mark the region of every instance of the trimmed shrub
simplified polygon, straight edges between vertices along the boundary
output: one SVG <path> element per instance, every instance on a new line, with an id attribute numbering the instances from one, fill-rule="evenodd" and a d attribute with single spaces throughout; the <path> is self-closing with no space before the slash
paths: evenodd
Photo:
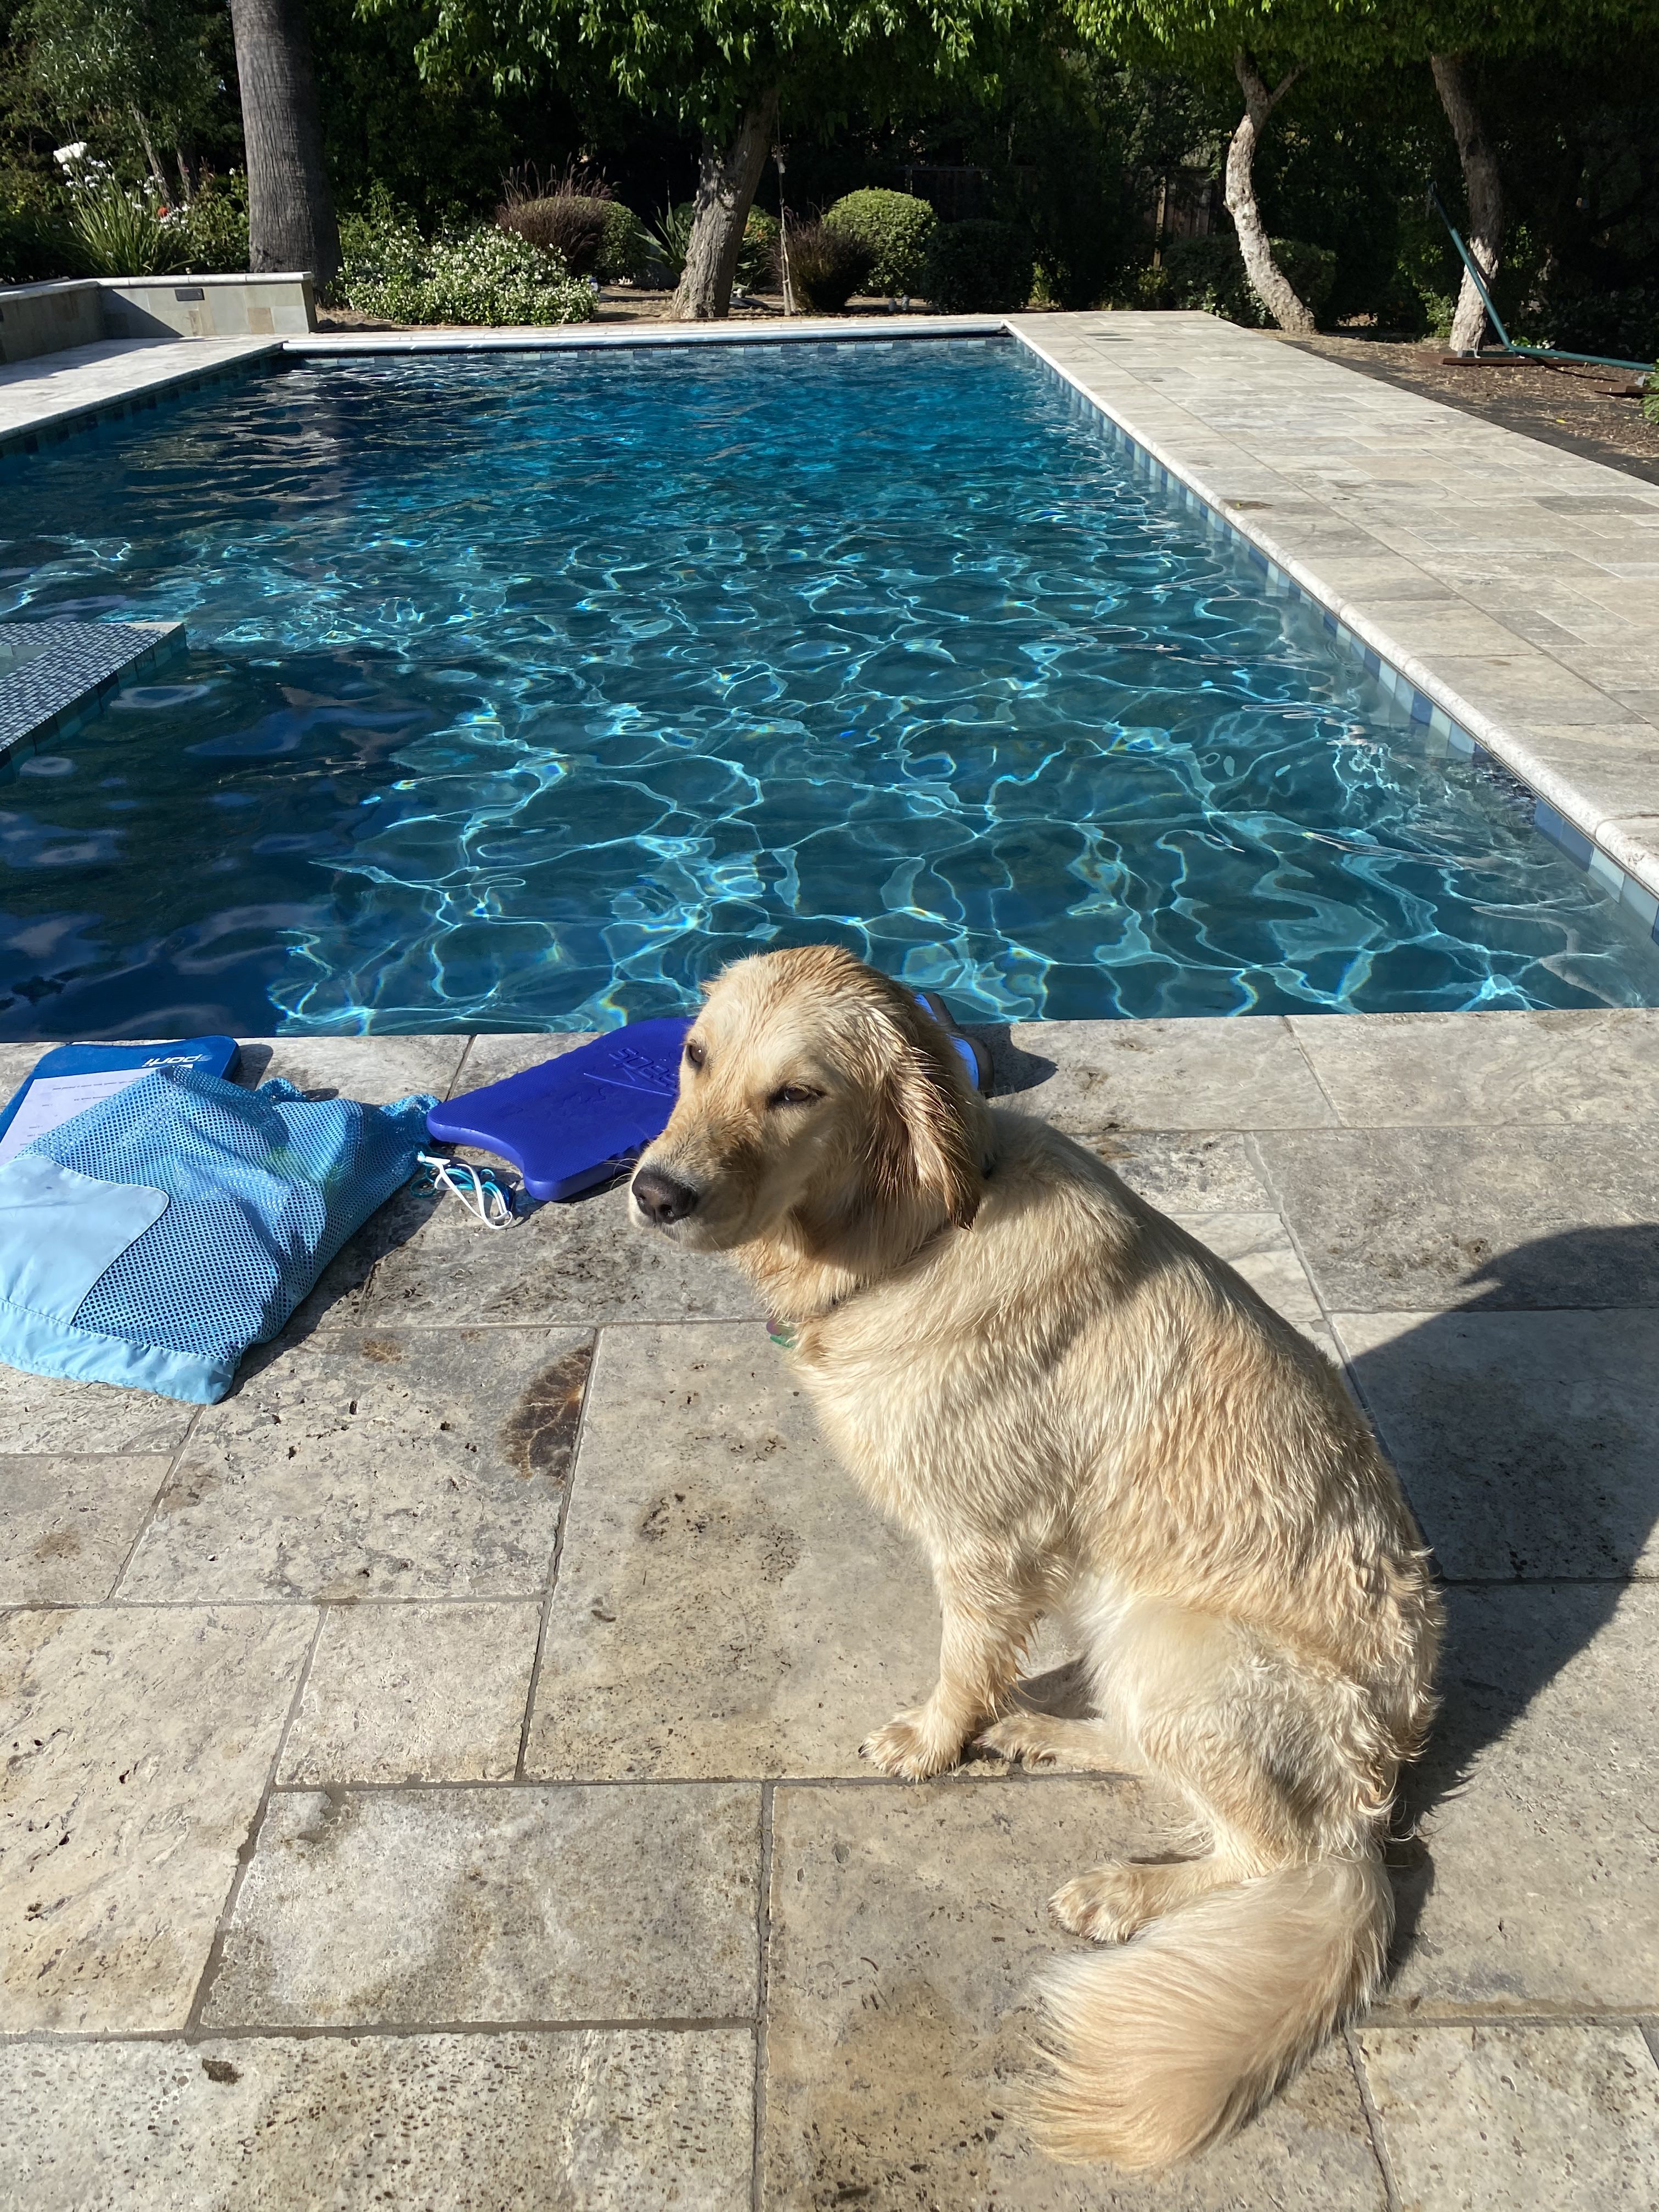
<path id="1" fill-rule="evenodd" d="M 376 188 L 368 212 L 347 218 L 341 225 L 343 263 L 337 289 L 349 306 L 368 315 L 401 323 L 555 324 L 586 320 L 592 314 L 593 294 L 587 282 L 568 275 L 558 258 L 512 232 L 485 223 L 461 234 L 441 234 L 428 244 L 411 221 L 394 209 L 382 188 Z"/>
<path id="2" fill-rule="evenodd" d="M 831 206 L 822 219 L 826 226 L 863 240 L 874 254 L 868 282 L 874 291 L 897 297 L 920 289 L 928 242 L 937 227 L 937 216 L 928 203 L 911 194 L 878 188 L 864 188 L 845 196 Z"/>
<path id="3" fill-rule="evenodd" d="M 607 216 L 593 272 L 604 282 L 642 283 L 653 256 L 652 240 L 640 218 L 624 204 L 613 201 L 606 203 Z"/>
<path id="4" fill-rule="evenodd" d="M 860 238 L 817 222 L 790 226 L 787 234 L 788 274 L 798 301 L 811 312 L 823 313 L 838 312 L 868 283 L 874 255 L 871 247 Z M 782 283 L 782 253 L 776 257 L 777 282 Z"/>
<path id="5" fill-rule="evenodd" d="M 516 234 L 543 252 L 556 254 L 570 275 L 580 276 L 594 274 L 611 223 L 613 203 L 608 199 L 561 190 L 549 195 L 507 202 L 497 210 L 497 226 Z"/>
<path id="6" fill-rule="evenodd" d="M 927 248 L 922 279 L 922 291 L 934 307 L 948 312 L 1004 311 L 1022 308 L 1030 296 L 1036 256 L 1030 236 L 1017 226 L 988 219 L 941 225 L 933 232 Z"/>

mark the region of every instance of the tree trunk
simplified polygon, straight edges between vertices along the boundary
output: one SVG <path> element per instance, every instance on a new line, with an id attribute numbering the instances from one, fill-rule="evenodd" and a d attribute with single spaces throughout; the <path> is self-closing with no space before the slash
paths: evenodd
<path id="1" fill-rule="evenodd" d="M 1246 100 L 1246 111 L 1230 142 L 1226 162 L 1224 203 L 1232 218 L 1249 284 L 1282 330 L 1301 335 L 1312 334 L 1316 327 L 1314 317 L 1278 265 L 1255 200 L 1252 173 L 1255 149 L 1270 116 L 1301 72 L 1301 64 L 1291 70 L 1270 92 L 1249 51 L 1241 47 L 1235 53 L 1235 71 Z"/>
<path id="2" fill-rule="evenodd" d="M 129 113 L 136 127 L 152 179 L 165 199 L 170 196 L 170 190 L 165 171 L 161 167 L 143 114 L 135 103 L 129 103 Z"/>
<path id="3" fill-rule="evenodd" d="M 1473 96 L 1468 59 L 1463 56 L 1435 55 L 1430 58 L 1433 76 L 1459 152 L 1468 210 L 1467 246 L 1489 292 L 1500 267 L 1504 227 L 1503 185 L 1497 161 L 1484 135 Z M 1471 274 L 1464 268 L 1449 341 L 1453 351 L 1473 354 L 1479 350 L 1486 328 L 1486 311 Z"/>
<path id="4" fill-rule="evenodd" d="M 340 257 L 337 224 L 324 161 L 319 106 L 302 0 L 230 0 L 242 111 L 250 209 L 250 265 L 252 270 L 311 271 L 320 291 L 337 272 Z"/>
<path id="5" fill-rule="evenodd" d="M 779 94 L 773 89 L 745 113 L 732 146 L 723 150 L 713 138 L 704 138 L 694 215 L 684 270 L 672 310 L 674 319 L 696 321 L 726 319 L 746 221 L 771 143 L 778 114 Z"/>

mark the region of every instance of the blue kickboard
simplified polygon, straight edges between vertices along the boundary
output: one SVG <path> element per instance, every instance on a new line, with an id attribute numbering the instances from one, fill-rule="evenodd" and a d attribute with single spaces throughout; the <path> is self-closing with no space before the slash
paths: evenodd
<path id="1" fill-rule="evenodd" d="M 527 1194 L 536 1201 L 567 1200 L 608 1181 L 630 1165 L 666 1126 L 678 1096 L 679 1062 L 690 1019 L 659 1018 L 634 1023 L 520 1073 L 435 1108 L 428 1115 L 428 1133 L 437 1142 L 469 1146 L 504 1158 L 520 1171 Z M 979 1090 L 989 1094 L 991 1066 L 983 1047 L 954 1032 L 942 1000 L 919 993 L 920 1002 L 944 1024 Z"/>
<path id="2" fill-rule="evenodd" d="M 240 1050 L 236 1040 L 227 1036 L 210 1036 L 172 1042 L 138 1043 L 69 1043 L 46 1051 L 20 1089 L 0 1107 L 0 1138 L 3 1138 L 33 1083 L 131 1070 L 145 1071 L 160 1065 L 187 1066 L 213 1077 L 228 1078 L 236 1064 Z"/>
<path id="3" fill-rule="evenodd" d="M 665 1127 L 677 1097 L 679 1060 L 690 1021 L 680 1018 L 635 1022 L 525 1072 L 435 1108 L 428 1115 L 428 1134 L 438 1142 L 472 1146 L 504 1158 L 519 1170 L 527 1195 L 538 1201 L 568 1199 L 611 1179 L 634 1161 Z"/>

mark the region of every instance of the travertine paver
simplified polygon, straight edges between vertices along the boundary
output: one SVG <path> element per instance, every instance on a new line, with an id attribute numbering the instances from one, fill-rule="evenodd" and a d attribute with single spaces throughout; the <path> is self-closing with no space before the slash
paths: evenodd
<path id="1" fill-rule="evenodd" d="M 183 1439 L 198 1409 L 189 1405 L 95 1383 L 76 1383 L 35 1376 L 0 1364 L 0 1443 L 6 1450 L 28 1455 L 121 1452 L 135 1455 L 171 1453 Z"/>
<path id="2" fill-rule="evenodd" d="M 302 1697 L 288 1734 L 278 1778 L 283 1784 L 509 1780 L 515 1770 L 541 1620 L 541 1603 L 370 1603 L 330 1608 L 324 1620 Z"/>
<path id="3" fill-rule="evenodd" d="M 1659 2068 L 1635 2025 L 1537 2024 L 1516 2027 L 1484 2024 L 1399 2030 L 1373 2028 L 1358 2038 L 1404 2212 L 1633 2212 L 1659 2203 Z"/>
<path id="4" fill-rule="evenodd" d="M 645 2030 L 358 2038 L 211 2039 L 188 2047 L 156 2044 L 0 2047 L 0 2200 L 36 2212 L 291 2212 L 301 2207 L 419 2206 L 422 2212 L 503 2212 L 503 2208 L 615 2207 L 641 2212 L 749 2212 L 753 2048 L 746 2028 L 691 2032 Z"/>
<path id="5" fill-rule="evenodd" d="M 1260 1159 L 1328 1310 L 1417 1311 L 1461 1306 L 1497 1309 L 1659 1305 L 1659 1148 L 1650 1128 L 1406 1128 L 1261 1133 L 1255 1140 Z"/>
<path id="6" fill-rule="evenodd" d="M 995 1778 L 939 1789 L 846 1790 L 780 1787 L 775 1800 L 764 2163 L 767 2204 L 793 2209 L 866 2202 L 902 2212 L 994 2205 L 1018 2212 L 1273 2207 L 1287 2212 L 1382 2212 L 1385 2197 L 1353 2075 L 1340 2048 L 1242 2140 L 1171 2178 L 1143 2181 L 1053 2165 L 1035 2154 L 1016 2122 L 1036 2020 L 1025 1996 L 1031 1976 L 1049 1956 L 1077 1947 L 1048 1922 L 1045 1900 L 1062 1880 L 1104 1858 L 1160 1849 L 1179 1808 L 1125 1781 Z"/>
<path id="7" fill-rule="evenodd" d="M 1451 1589 L 1447 1653 L 1439 1675 L 1443 1705 L 1423 1764 L 1407 1781 L 1407 1805 L 1421 1816 L 1422 1841 L 1402 1850 L 1401 1966 L 1382 2005 L 1387 2014 L 1625 2012 L 1652 2008 L 1659 1983 L 1659 1828 L 1653 1820 L 1654 1775 L 1659 1768 L 1659 1588 L 1607 1582 Z"/>
<path id="8" fill-rule="evenodd" d="M 1179 2174 L 1139 2182 L 1044 2164 L 1017 2121 L 1031 1969 L 1066 1941 L 1045 1917 L 1054 1884 L 1114 1850 L 1165 1848 L 1173 1820 L 1123 1782 L 1009 1773 L 992 1759 L 921 1788 L 875 1778 L 856 1759 L 858 1738 L 932 1679 L 938 1629 L 924 1563 L 833 1466 L 732 1267 L 635 1237 L 615 1192 L 487 1236 L 449 1201 L 411 1190 L 354 1238 L 281 1340 L 254 1353 L 225 1403 L 208 1409 L 0 1374 L 0 1565 L 55 1604 L 0 1614 L 0 2197 L 44 2205 L 293 2204 L 748 2205 L 757 2076 L 763 2100 L 763 2208 L 1313 2212 L 1389 2201 L 1346 2052 L 1335 2048 L 1231 2146 Z M 1055 1105 L 1079 1136 L 1351 1366 L 1454 1581 L 1443 1712 L 1406 1808 L 1423 1833 L 1396 1847 L 1400 1969 L 1359 2045 L 1398 2209 L 1647 2203 L 1651 2129 L 1632 2014 L 1659 1990 L 1654 1427 L 1658 1012 L 1034 1028 L 988 1032 L 1008 1103 Z M 244 1064 L 370 1098 L 495 1079 L 538 1057 L 534 1039 L 295 1039 Z M 1085 1692 L 1051 1622 L 1026 1662 L 1036 1701 L 1076 1711 Z M 123 1556 L 144 1528 L 113 1604 L 86 1601 Z"/>
<path id="9" fill-rule="evenodd" d="M 1215 1212 L 1259 1213 L 1274 1211 L 1277 1203 L 1250 1152 L 1246 1138 L 1235 1132 L 1202 1133 L 1123 1131 L 1085 1135 L 1081 1140 L 1090 1145 L 1136 1193 L 1166 1212 L 1187 1217 Z M 1016 1099 L 1009 1105 L 1025 1110 Z"/>
<path id="10" fill-rule="evenodd" d="M 0 1456 L 0 1605 L 91 1604 L 106 1597 L 170 1464 L 167 1456 L 80 1455 Z"/>
<path id="11" fill-rule="evenodd" d="M 468 1041 L 463 1036 L 301 1036 L 242 1041 L 239 1079 L 252 1085 L 282 1078 L 305 1092 L 330 1093 L 382 1103 L 406 1096 L 426 1091 L 444 1099 L 456 1077 Z"/>
<path id="12" fill-rule="evenodd" d="M 1659 1576 L 1659 1308 L 1587 1311 L 1338 1314 L 1334 1322 L 1365 1401 L 1401 1473 L 1443 1574 L 1459 1579 Z"/>
<path id="13" fill-rule="evenodd" d="M 1226 1261 L 1268 1304 L 1328 1351 L 1332 1346 L 1324 1317 L 1301 1261 L 1276 1212 L 1188 1213 L 1169 1209 L 1178 1222 L 1219 1257 Z"/>
<path id="14" fill-rule="evenodd" d="M 918 1548 L 884 1528 L 826 1450 L 787 1363 L 757 1323 L 608 1331 L 590 1388 L 580 1495 L 573 1498 L 526 1752 L 526 1771 L 543 1778 L 859 1774 L 860 1739 L 930 1690 L 937 1668 L 939 1620 L 927 1570 Z"/>
<path id="15" fill-rule="evenodd" d="M 1009 1033 L 1008 1044 L 1030 1064 L 1018 1088 L 998 1086 L 1010 1104 L 1070 1131 L 1093 1133 L 1123 1127 L 1176 1130 L 1299 1129 L 1334 1125 L 1336 1118 L 1286 1020 L 1265 1018 L 1066 1024 L 1066 1053 L 1048 1074 L 1041 1073 L 1053 1024 L 1015 1024 Z"/>
<path id="16" fill-rule="evenodd" d="M 374 1231 L 398 1242 L 380 1260 L 356 1312 L 365 1326 L 449 1328 L 464 1324 L 556 1324 L 758 1318 L 760 1304 L 737 1273 L 660 1241 L 641 1250 L 628 1226 L 625 1190 L 615 1187 L 536 1211 L 508 1236 L 482 1237 L 460 1206 L 395 1198 Z M 421 1218 L 406 1240 L 399 1235 L 399 1210 L 413 1203 Z"/>
<path id="17" fill-rule="evenodd" d="M 454 1098 L 520 1073 L 592 1041 L 591 1032 L 495 1033 L 474 1036 L 448 1094 Z"/>
<path id="18" fill-rule="evenodd" d="M 40 2029 L 152 2031 L 183 2028 L 206 1961 L 221 1908 L 261 1796 L 314 1626 L 306 1609 L 90 1607 L 67 1611 L 17 1611 L 0 1617 L 0 2026 L 8 2033 Z"/>
<path id="19" fill-rule="evenodd" d="M 203 1413 L 122 1579 L 121 1595 L 150 1600 L 531 1595 L 541 1590 L 550 1563 L 592 1342 L 585 1333 L 540 1329 L 417 1331 L 313 1335 L 251 1364 L 231 1396 Z"/>
<path id="20" fill-rule="evenodd" d="M 688 1785 L 297 1792 L 272 1796 L 237 1902 L 204 2017 L 210 2027 L 733 2019 L 754 2010 L 761 1802 L 757 1786 Z"/>
<path id="21" fill-rule="evenodd" d="M 1291 1025 L 1327 1097 L 1345 1124 L 1363 1127 L 1401 1125 L 1479 1127 L 1622 1124 L 1659 1121 L 1659 1030 L 1643 1009 L 1578 1012 L 1495 1011 L 1481 1015 L 1473 1034 L 1462 1016 L 1410 1013 L 1369 1018 L 1358 1023 L 1339 1018 L 1291 1017 Z"/>

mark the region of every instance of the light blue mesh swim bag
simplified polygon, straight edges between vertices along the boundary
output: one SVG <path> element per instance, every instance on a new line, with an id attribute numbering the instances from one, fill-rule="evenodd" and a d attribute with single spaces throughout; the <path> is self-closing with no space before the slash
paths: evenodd
<path id="1" fill-rule="evenodd" d="M 384 1108 L 345 1100 L 306 1101 L 291 1084 L 275 1080 L 252 1092 L 188 1067 L 162 1066 L 37 1139 L 0 1169 L 0 1361 L 37 1374 L 127 1385 L 198 1403 L 222 1397 L 247 1346 L 274 1336 L 343 1243 L 415 1170 L 432 1097 L 417 1095 Z"/>

